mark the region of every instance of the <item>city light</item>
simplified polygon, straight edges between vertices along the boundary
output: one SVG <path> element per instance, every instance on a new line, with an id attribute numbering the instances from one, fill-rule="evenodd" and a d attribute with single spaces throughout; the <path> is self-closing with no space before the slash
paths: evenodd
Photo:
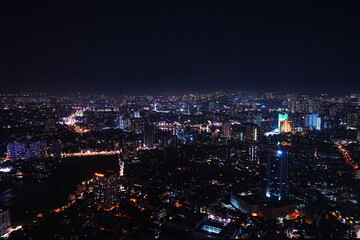
<path id="1" fill-rule="evenodd" d="M 11 171 L 13 169 L 10 167 L 6 167 L 4 168 L 0 168 L 0 172 L 2 172 L 7 173 Z"/>
<path id="2" fill-rule="evenodd" d="M 303 1 L 263 1 L 160 1 L 103 1 L 99 3 L 72 1 L 70 5 L 65 1 L 3 1 L 1 6 L 0 69 L 1 88 L 0 95 L 0 239 L 123 239 L 360 239 L 360 44 L 360 1 L 313 1 L 309 4 Z"/>

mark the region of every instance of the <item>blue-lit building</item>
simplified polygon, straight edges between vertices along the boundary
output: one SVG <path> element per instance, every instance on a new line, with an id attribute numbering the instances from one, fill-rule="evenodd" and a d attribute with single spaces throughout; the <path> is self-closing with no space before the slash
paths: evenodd
<path id="1" fill-rule="evenodd" d="M 7 144 L 7 155 L 10 160 L 15 160 L 33 158 L 40 158 L 45 157 L 47 153 L 47 149 L 46 142 L 44 141 L 33 141 L 29 143 L 25 142 L 11 142 Z"/>
<path id="2" fill-rule="evenodd" d="M 118 124 L 118 128 L 126 132 L 129 132 L 131 129 L 131 120 L 129 119 L 124 119 L 120 117 L 119 116 Z"/>
<path id="3" fill-rule="evenodd" d="M 309 114 L 307 120 L 307 125 L 310 130 L 321 130 L 323 129 L 322 120 L 318 113 L 313 113 L 315 114 Z"/>
<path id="4" fill-rule="evenodd" d="M 39 158 L 45 157 L 47 153 L 47 149 L 46 142 L 44 141 L 33 141 L 29 143 L 28 156 L 28 157 Z"/>
<path id="5" fill-rule="evenodd" d="M 287 152 L 283 149 L 275 147 L 264 147 L 262 150 L 261 159 L 261 163 L 262 185 L 267 197 L 274 197 L 280 200 L 286 198 L 288 189 L 288 161 Z"/>
<path id="6" fill-rule="evenodd" d="M 255 115 L 254 118 L 253 122 L 259 126 L 261 127 L 262 125 L 262 115 L 263 114 L 259 113 Z"/>
<path id="7" fill-rule="evenodd" d="M 27 159 L 27 147 L 25 142 L 11 142 L 7 144 L 7 157 L 11 160 Z"/>
<path id="8" fill-rule="evenodd" d="M 281 122 L 284 121 L 289 120 L 288 114 L 278 114 L 278 129 L 280 132 Z"/>

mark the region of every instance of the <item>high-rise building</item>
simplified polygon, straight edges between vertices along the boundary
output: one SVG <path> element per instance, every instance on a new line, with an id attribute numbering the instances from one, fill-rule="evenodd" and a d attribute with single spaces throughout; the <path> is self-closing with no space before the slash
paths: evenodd
<path id="1" fill-rule="evenodd" d="M 57 127 L 56 129 L 56 120 L 53 118 L 47 118 L 49 119 L 45 119 L 44 122 L 44 130 L 47 132 L 52 132 L 56 131 Z"/>
<path id="2" fill-rule="evenodd" d="M 144 138 L 144 146 L 148 148 L 152 148 L 154 146 L 155 136 L 155 129 L 153 125 L 149 124 L 147 125 L 145 125 Z"/>
<path id="3" fill-rule="evenodd" d="M 250 141 L 259 142 L 260 141 L 261 133 L 261 128 L 257 125 L 253 123 L 246 123 L 245 126 L 245 139 L 246 141 Z"/>
<path id="4" fill-rule="evenodd" d="M 262 149 L 261 160 L 261 171 L 263 182 L 263 187 L 265 191 L 267 197 L 275 197 L 280 200 L 286 198 L 287 194 L 288 186 L 288 160 L 287 153 L 285 150 L 274 147 L 267 146 Z"/>
<path id="5" fill-rule="evenodd" d="M 124 172 L 125 166 L 124 161 L 120 161 L 119 166 L 120 164 L 119 176 L 122 177 L 124 176 Z"/>
<path id="6" fill-rule="evenodd" d="M 2 235 L 6 233 L 7 231 L 11 226 L 10 214 L 10 210 L 6 210 L 0 209 L 0 235 Z"/>
<path id="7" fill-rule="evenodd" d="M 273 99 L 274 96 L 273 92 L 265 92 L 264 94 L 266 99 Z"/>
<path id="8" fill-rule="evenodd" d="M 214 102 L 210 102 L 208 106 L 208 110 L 211 111 L 211 112 L 215 110 L 216 106 Z"/>
<path id="9" fill-rule="evenodd" d="M 134 114 L 134 118 L 141 118 L 140 113 L 140 111 L 135 111 Z"/>
<path id="10" fill-rule="evenodd" d="M 290 133 L 292 130 L 292 123 L 294 122 L 287 120 L 283 120 L 285 121 L 281 121 L 280 126 L 280 132 L 283 133 Z"/>
<path id="11" fill-rule="evenodd" d="M 313 113 L 315 114 L 309 114 L 307 120 L 307 125 L 310 130 L 322 130 L 322 120 L 318 113 Z"/>
<path id="12" fill-rule="evenodd" d="M 118 126 L 120 130 L 121 129 L 126 132 L 129 131 L 130 131 L 131 127 L 131 123 L 130 119 L 125 119 L 121 117 L 123 116 L 120 116 L 119 118 L 119 122 Z"/>
<path id="13" fill-rule="evenodd" d="M 56 141 L 52 143 L 51 149 L 51 153 L 54 158 L 61 158 L 62 150 L 62 146 L 60 142 L 61 141 Z"/>
<path id="14" fill-rule="evenodd" d="M 145 123 L 145 119 L 143 118 L 132 118 L 131 121 L 131 129 L 134 133 L 138 134 L 142 134 L 144 130 Z"/>
<path id="15" fill-rule="evenodd" d="M 229 122 L 223 122 L 222 127 L 222 133 L 223 137 L 230 138 L 231 136 L 231 123 Z"/>
<path id="16" fill-rule="evenodd" d="M 280 132 L 281 125 L 281 121 L 282 121 L 288 120 L 288 114 L 278 114 L 278 129 Z"/>
<path id="17" fill-rule="evenodd" d="M 360 112 L 358 111 L 354 111 L 349 113 L 348 112 L 346 121 L 348 129 L 359 129 L 360 125 Z"/>
<path id="18" fill-rule="evenodd" d="M 255 144 L 250 144 L 248 150 L 248 157 L 250 158 L 248 158 L 250 162 L 258 163 L 259 161 L 260 149 L 259 145 Z"/>
<path id="19" fill-rule="evenodd" d="M 358 170 L 355 170 L 355 179 L 360 180 L 360 169 L 356 169 Z"/>
<path id="20" fill-rule="evenodd" d="M 254 123 L 261 127 L 262 125 L 262 115 L 263 114 L 259 113 L 255 115 L 253 121 Z"/>
<path id="21" fill-rule="evenodd" d="M 8 143 L 7 148 L 7 155 L 10 160 L 15 160 L 33 158 L 38 158 L 45 157 L 47 153 L 46 141 L 33 141 L 28 144 L 25 142 L 12 142 Z"/>
<path id="22" fill-rule="evenodd" d="M 44 141 L 33 141 L 29 143 L 28 156 L 30 157 L 37 158 L 41 158 L 46 156 L 47 152 L 46 142 Z"/>
<path id="23" fill-rule="evenodd" d="M 109 208 L 113 206 L 117 203 L 118 199 L 117 182 L 117 173 L 113 172 L 107 172 L 103 173 L 95 173 L 93 180 L 93 184 L 94 202 L 95 206 L 103 208 Z"/>
<path id="24" fill-rule="evenodd" d="M 27 152 L 26 143 L 24 142 L 11 142 L 7 144 L 7 155 L 10 160 L 14 160 L 25 159 L 27 158 Z"/>

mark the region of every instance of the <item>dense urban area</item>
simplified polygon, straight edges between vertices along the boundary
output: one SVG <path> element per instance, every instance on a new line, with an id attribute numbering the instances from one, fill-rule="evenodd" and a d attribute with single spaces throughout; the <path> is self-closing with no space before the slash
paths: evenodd
<path id="1" fill-rule="evenodd" d="M 60 95 L 42 93 L 0 94 L 0 205 L 0 231 L 2 238 L 17 239 L 249 239 L 360 238 L 360 93 L 333 94 L 329 93 L 295 93 L 220 91 L 207 93 L 142 95 L 124 95 L 71 93 Z"/>

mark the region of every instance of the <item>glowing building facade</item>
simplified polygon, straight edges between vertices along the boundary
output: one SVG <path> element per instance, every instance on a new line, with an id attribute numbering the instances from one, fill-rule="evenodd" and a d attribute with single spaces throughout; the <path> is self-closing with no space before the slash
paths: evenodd
<path id="1" fill-rule="evenodd" d="M 278 114 L 278 129 L 280 132 L 281 126 L 281 121 L 285 121 L 288 120 L 288 114 Z"/>
<path id="2" fill-rule="evenodd" d="M 292 123 L 294 122 L 287 120 L 283 121 L 281 121 L 280 124 L 280 132 L 283 133 L 288 133 L 292 132 Z"/>
<path id="3" fill-rule="evenodd" d="M 44 141 L 33 141 L 29 143 L 28 156 L 31 157 L 38 158 L 45 157 L 47 153 L 47 149 L 46 142 Z"/>
<path id="4" fill-rule="evenodd" d="M 47 153 L 47 149 L 46 142 L 44 141 L 33 141 L 29 143 L 25 142 L 11 142 L 7 144 L 7 155 L 10 160 L 15 160 L 33 158 L 38 158 L 45 157 Z"/>
<path id="5" fill-rule="evenodd" d="M 231 126 L 230 122 L 224 122 L 222 125 L 222 129 L 223 137 L 230 138 L 231 136 Z"/>
<path id="6" fill-rule="evenodd" d="M 130 119 L 126 119 L 121 116 L 120 116 L 118 120 L 118 128 L 126 132 L 130 131 L 131 129 L 131 121 Z"/>
<path id="7" fill-rule="evenodd" d="M 259 145 L 255 144 L 250 144 L 249 147 L 248 151 L 249 157 L 248 155 L 249 159 L 250 162 L 254 162 L 258 163 L 259 161 L 259 155 L 260 149 Z"/>
<path id="8" fill-rule="evenodd" d="M 307 124 L 309 129 L 312 130 L 322 130 L 322 120 L 318 113 L 316 113 L 308 115 Z"/>
<path id="9" fill-rule="evenodd" d="M 246 123 L 245 126 L 245 136 L 244 136 L 246 141 L 260 142 L 261 132 L 261 128 L 257 125 L 253 123 Z"/>
<path id="10" fill-rule="evenodd" d="M 107 172 L 103 173 L 95 173 L 93 180 L 93 186 L 94 202 L 95 206 L 103 208 L 109 208 L 113 206 L 117 203 L 118 199 L 117 182 L 117 174 L 113 172 Z"/>
<path id="11" fill-rule="evenodd" d="M 10 160 L 14 160 L 25 159 L 27 158 L 27 150 L 26 143 L 24 142 L 12 142 L 7 144 L 7 155 Z"/>

